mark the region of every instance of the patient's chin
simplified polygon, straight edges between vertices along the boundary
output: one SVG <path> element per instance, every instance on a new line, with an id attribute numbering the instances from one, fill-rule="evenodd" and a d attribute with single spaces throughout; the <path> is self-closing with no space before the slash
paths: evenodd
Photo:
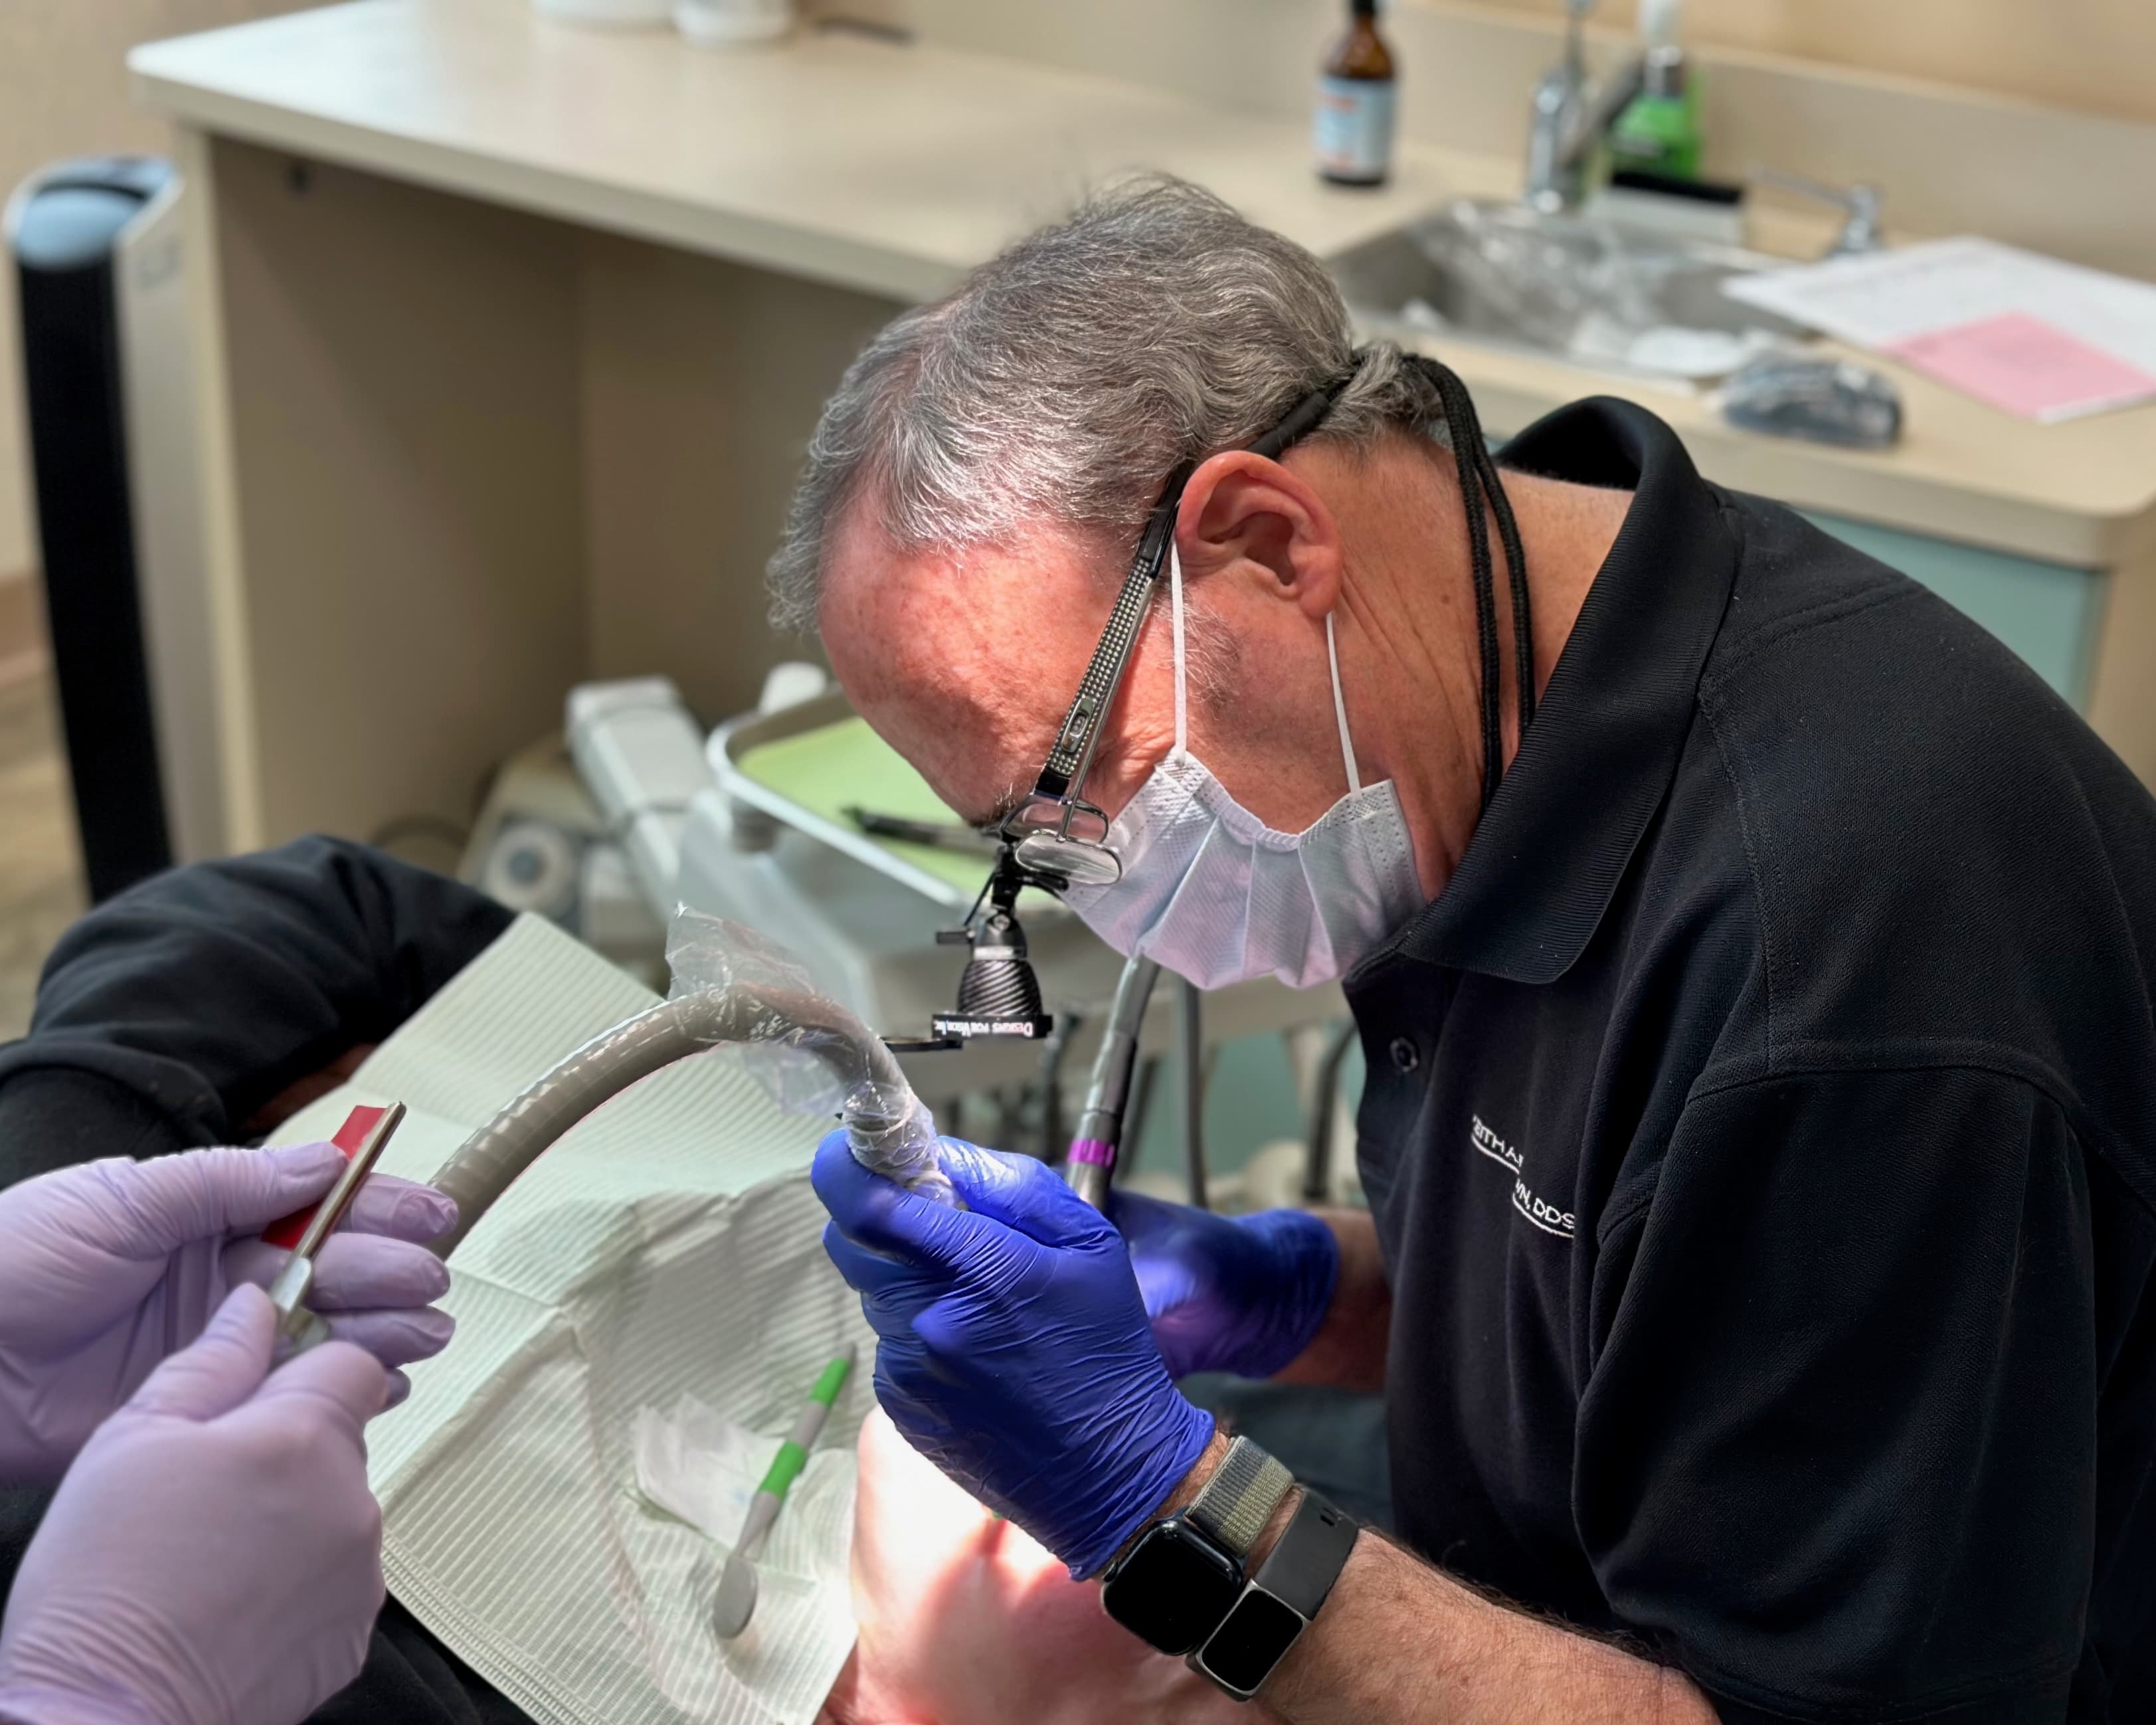
<path id="1" fill-rule="evenodd" d="M 829 1725 L 1140 1725 L 1153 1719 L 1182 1725 L 1255 1724 L 1260 1711 L 1236 1706 L 1173 1660 L 1155 1654 L 1105 1615 L 1096 1584 L 1071 1582 L 1060 1563 L 1015 1526 L 996 1519 L 913 1450 L 880 1412 L 861 1432 L 852 1571 L 860 1641 L 825 1706 Z"/>

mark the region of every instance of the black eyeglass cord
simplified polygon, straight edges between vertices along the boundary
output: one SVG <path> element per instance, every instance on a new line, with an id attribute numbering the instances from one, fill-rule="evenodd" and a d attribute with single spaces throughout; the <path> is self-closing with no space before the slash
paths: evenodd
<path id="1" fill-rule="evenodd" d="M 1469 544 L 1471 573 L 1476 608 L 1481 685 L 1480 711 L 1483 764 L 1481 808 L 1486 812 L 1503 773 L 1500 655 L 1494 593 L 1494 568 L 1484 507 L 1494 516 L 1507 567 L 1512 614 L 1519 732 L 1523 742 L 1537 705 L 1530 598 L 1524 555 L 1512 506 L 1481 427 L 1471 397 L 1458 375 L 1433 357 L 1415 355 L 1413 360 L 1435 388 L 1454 454 Z"/>

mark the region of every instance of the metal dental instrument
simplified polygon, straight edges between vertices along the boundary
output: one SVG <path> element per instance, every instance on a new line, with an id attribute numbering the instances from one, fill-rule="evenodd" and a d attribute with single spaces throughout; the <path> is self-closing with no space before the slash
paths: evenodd
<path id="1" fill-rule="evenodd" d="M 857 1348 L 850 1343 L 826 1367 L 812 1389 L 792 1431 L 781 1445 L 752 1500 L 742 1532 L 725 1564 L 713 1613 L 713 1627 L 721 1640 L 731 1640 L 743 1633 L 752 1616 L 758 1594 L 757 1576 L 752 1559 L 778 1513 L 791 1487 L 806 1466 L 808 1458 L 856 1361 Z"/>
<path id="2" fill-rule="evenodd" d="M 1097 1209 L 1105 1209 L 1123 1131 L 1142 1020 L 1161 967 L 1152 959 L 1135 955 L 1127 961 L 1120 978 L 1067 1158 L 1066 1179 L 1077 1195 Z"/>
<path id="3" fill-rule="evenodd" d="M 407 1114 L 405 1105 L 396 1101 L 387 1107 L 352 1153 L 327 1194 L 316 1205 L 287 1260 L 269 1287 L 270 1296 L 278 1312 L 278 1333 L 297 1351 L 304 1351 L 328 1338 L 329 1328 L 324 1319 L 303 1303 L 312 1286 L 316 1255 L 346 1213 L 362 1183 L 374 1168 L 389 1140 Z"/>

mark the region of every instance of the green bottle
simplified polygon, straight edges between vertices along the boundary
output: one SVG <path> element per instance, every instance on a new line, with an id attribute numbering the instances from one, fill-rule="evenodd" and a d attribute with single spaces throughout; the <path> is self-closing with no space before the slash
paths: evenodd
<path id="1" fill-rule="evenodd" d="M 1610 129 L 1609 146 L 1613 169 L 1644 171 L 1674 178 L 1691 179 L 1698 176 L 1702 147 L 1699 116 L 1699 78 L 1681 44 L 1682 0 L 1640 0 L 1640 23 L 1644 44 L 1645 86 Z"/>

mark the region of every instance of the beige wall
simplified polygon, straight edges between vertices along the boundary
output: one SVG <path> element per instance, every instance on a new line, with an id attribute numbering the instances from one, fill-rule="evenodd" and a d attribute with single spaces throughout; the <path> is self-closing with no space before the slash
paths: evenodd
<path id="1" fill-rule="evenodd" d="M 168 146 L 168 132 L 161 123 L 129 106 L 122 57 L 136 43 L 295 8 L 295 0 L 0 0 L 0 199 L 34 168 L 67 155 L 108 151 L 162 151 Z M 13 264 L 0 270 L 0 580 L 26 569 L 32 560 L 30 513 L 23 429 Z"/>
<path id="2" fill-rule="evenodd" d="M 2150 0 L 1686 0 L 1686 30 L 1702 42 L 1955 84 L 2125 118 L 2156 121 L 2156 4 Z M 1595 13 L 1596 23 L 1630 27 L 1635 0 L 1604 0 Z M 1498 9 L 1558 15 L 1562 0 L 1484 0 Z"/>

